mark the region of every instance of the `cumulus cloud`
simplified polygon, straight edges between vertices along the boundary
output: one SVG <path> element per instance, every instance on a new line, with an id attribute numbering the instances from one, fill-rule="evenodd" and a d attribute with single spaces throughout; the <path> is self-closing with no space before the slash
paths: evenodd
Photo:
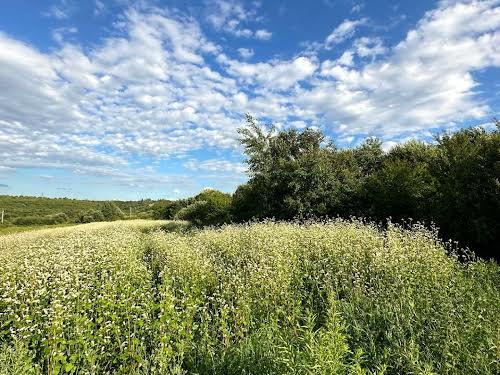
<path id="1" fill-rule="evenodd" d="M 226 64 L 228 73 L 235 77 L 240 81 L 246 84 L 257 84 L 264 85 L 268 90 L 283 89 L 287 89 L 310 76 L 314 73 L 317 67 L 315 61 L 310 58 L 301 56 L 289 61 L 283 61 L 279 60 L 266 63 L 258 63 L 252 64 L 228 59 L 224 57 L 219 59 Z"/>
<path id="2" fill-rule="evenodd" d="M 445 125 L 455 120 L 480 118 L 488 113 L 489 107 L 474 96 L 478 83 L 473 77 L 474 72 L 487 67 L 498 67 L 500 63 L 500 13 L 495 1 L 463 3 L 459 2 L 427 12 L 414 29 L 409 31 L 405 39 L 395 46 L 387 58 L 355 68 L 328 61 L 322 63 L 321 74 L 326 78 L 316 83 L 314 88 L 300 93 L 299 103 L 318 112 L 323 111 L 328 119 L 338 124 L 346 122 L 350 126 L 342 132 L 380 135 L 388 137 L 407 132 L 416 132 Z M 365 50 L 358 45 L 358 53 L 367 54 Z"/>
<path id="3" fill-rule="evenodd" d="M 236 92 L 234 80 L 221 75 L 204 64 L 204 58 L 219 48 L 204 38 L 197 23 L 189 19 L 177 19 L 158 12 L 145 14 L 131 10 L 126 15 L 127 24 L 126 36 L 109 38 L 103 44 L 85 54 L 78 46 L 67 43 L 51 54 L 45 54 L 4 34 L 0 34 L 0 89 L 3 94 L 0 109 L 0 154 L 6 166 L 29 167 L 58 167 L 76 170 L 91 165 L 125 167 L 129 164 L 129 155 L 143 155 L 159 158 L 166 158 L 203 147 L 235 147 L 236 141 L 235 128 L 240 121 L 228 115 L 221 115 L 221 107 L 229 100 L 221 94 L 230 95 Z"/>
<path id="4" fill-rule="evenodd" d="M 260 29 L 255 32 L 255 38 L 262 40 L 268 40 L 272 37 L 272 33 L 267 30 L 264 29 Z"/>
<path id="5" fill-rule="evenodd" d="M 443 3 L 426 14 L 397 45 L 386 45 L 376 36 L 364 36 L 353 40 L 357 29 L 366 20 L 344 21 L 326 39 L 329 46 L 350 40 L 350 45 L 327 60 L 318 52 L 254 62 L 245 61 L 253 51 L 242 48 L 238 51 L 242 59 L 228 58 L 223 47 L 208 39 L 197 21 L 190 17 L 155 8 L 130 8 L 115 25 L 117 29 L 100 43 L 84 48 L 67 40 L 62 33 L 57 47 L 48 53 L 0 32 L 0 174 L 28 167 L 63 168 L 82 174 L 108 176 L 124 185 L 144 186 L 148 183 L 176 183 L 156 168 L 141 169 L 138 158 L 154 162 L 176 160 L 189 171 L 197 171 L 243 174 L 241 164 L 216 159 L 202 160 L 192 159 L 192 153 L 198 150 L 240 152 L 236 131 L 245 111 L 283 125 L 300 128 L 312 124 L 327 124 L 347 141 L 354 136 L 373 135 L 382 136 L 387 147 L 409 134 L 421 134 L 454 121 L 481 118 L 491 110 L 475 93 L 480 89 L 475 73 L 483 69 L 500 66 L 500 15 L 497 1 Z M 241 4 L 219 1 L 224 11 L 209 18 L 209 22 L 222 30 L 234 19 L 239 20 L 235 27 L 241 31 L 249 18 L 258 19 L 257 13 L 245 13 Z M 191 180 L 185 176 L 175 176 L 187 186 Z"/>
<path id="6" fill-rule="evenodd" d="M 382 55 L 387 52 L 387 48 L 383 44 L 382 40 L 377 37 L 361 37 L 363 38 L 356 39 L 353 44 L 353 48 L 360 57 L 375 57 L 378 55 Z"/>
<path id="7" fill-rule="evenodd" d="M 252 30 L 249 25 L 253 23 L 261 21 L 261 17 L 257 13 L 260 3 L 256 2 L 248 4 L 239 1 L 217 0 L 207 1 L 207 14 L 206 19 L 216 30 L 230 34 L 236 37 L 251 38 L 262 40 L 269 40 L 273 34 L 265 29 Z"/>
<path id="8" fill-rule="evenodd" d="M 254 53 L 253 49 L 243 48 L 239 48 L 238 51 L 239 55 L 244 59 L 246 59 L 251 58 L 254 54 Z"/>

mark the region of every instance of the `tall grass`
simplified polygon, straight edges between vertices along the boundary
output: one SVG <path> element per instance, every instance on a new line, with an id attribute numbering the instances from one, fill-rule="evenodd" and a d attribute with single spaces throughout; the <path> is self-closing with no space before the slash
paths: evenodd
<path id="1" fill-rule="evenodd" d="M 455 256 L 448 255 L 433 233 L 419 227 L 406 230 L 393 226 L 384 231 L 360 222 L 333 221 L 307 224 L 270 222 L 197 231 L 169 233 L 153 229 L 166 224 L 150 222 L 102 223 L 85 226 L 3 236 L 0 245 L 0 374 L 29 373 L 217 374 L 494 374 L 500 372 L 500 266 L 479 260 L 460 263 Z"/>

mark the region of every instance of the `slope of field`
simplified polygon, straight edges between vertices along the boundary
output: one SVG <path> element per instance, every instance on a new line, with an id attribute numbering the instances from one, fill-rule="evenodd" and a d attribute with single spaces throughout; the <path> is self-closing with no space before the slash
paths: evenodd
<path id="1" fill-rule="evenodd" d="M 98 210 L 104 201 L 81 200 L 65 198 L 50 198 L 22 196 L 14 196 L 0 195 L 0 211 L 5 210 L 5 225 L 14 222 L 16 218 L 31 217 L 41 217 L 63 213 L 67 215 L 70 221 L 75 221 L 78 217 L 79 213 L 83 211 Z M 131 208 L 133 217 L 147 217 L 152 218 L 154 204 L 163 201 L 144 200 L 139 201 L 113 201 L 128 217 Z"/>
<path id="2" fill-rule="evenodd" d="M 62 223 L 64 224 L 46 225 L 21 225 L 23 226 L 15 225 L 9 225 L 11 224 L 4 225 L 0 225 L 0 236 L 2 235 L 23 232 L 46 229 L 52 229 L 62 227 L 72 226 L 77 225 L 74 223 Z"/>
<path id="3" fill-rule="evenodd" d="M 500 370 L 500 266 L 482 261 L 462 263 L 445 252 L 432 233 L 417 227 L 410 231 L 392 227 L 386 231 L 358 222 L 335 222 L 300 224 L 264 223 L 187 232 L 167 232 L 160 228 L 174 229 L 182 224 L 153 221 L 108 222 L 1 236 L 0 244 L 0 374 L 72 373 L 85 374 L 111 373 L 132 374 L 432 374 L 497 374 Z"/>

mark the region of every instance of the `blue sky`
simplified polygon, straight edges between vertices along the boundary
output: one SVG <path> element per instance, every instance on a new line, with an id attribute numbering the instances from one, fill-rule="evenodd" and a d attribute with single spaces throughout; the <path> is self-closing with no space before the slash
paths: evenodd
<path id="1" fill-rule="evenodd" d="M 208 186 L 230 192 L 247 179 L 244 160 L 236 131 L 248 111 L 264 124 L 273 123 L 279 128 L 318 126 L 341 147 L 352 147 L 371 135 L 381 138 L 386 149 L 409 138 L 432 139 L 432 134 L 471 125 L 491 126 L 491 119 L 499 114 L 500 100 L 500 1 L 370 1 L 348 0 L 289 1 L 240 1 L 218 0 L 197 1 L 59 0 L 51 1 L 3 0 L 0 6 L 0 194 L 59 196 L 100 199 L 178 198 L 193 195 Z"/>

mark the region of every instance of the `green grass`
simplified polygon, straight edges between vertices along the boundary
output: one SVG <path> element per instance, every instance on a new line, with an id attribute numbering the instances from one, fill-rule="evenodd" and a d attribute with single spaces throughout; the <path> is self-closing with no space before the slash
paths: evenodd
<path id="1" fill-rule="evenodd" d="M 448 255 L 433 233 L 419 227 L 407 230 L 392 226 L 386 231 L 363 223 L 341 221 L 303 224 L 270 222 L 203 230 L 184 230 L 185 223 L 142 221 L 109 222 L 2 236 L 0 249 L 0 374 L 20 373 L 220 374 L 498 374 L 500 370 L 500 268 L 498 264 L 479 260 L 460 262 L 457 257 Z"/>
<path id="2" fill-rule="evenodd" d="M 84 211 L 99 210 L 104 201 L 81 200 L 65 198 L 54 198 L 0 195 L 0 209 L 5 211 L 4 219 L 6 224 L 12 224 L 16 218 L 33 217 L 43 217 L 63 213 L 67 215 L 70 221 L 74 222 L 78 217 L 80 212 Z M 113 201 L 124 213 L 128 217 L 130 213 L 130 208 L 132 208 L 132 218 L 152 218 L 155 204 L 160 204 L 165 201 L 160 200 L 156 201 L 150 200 L 142 200 L 140 201 Z M 3 224 L 0 224 L 1 229 Z"/>
<path id="3" fill-rule="evenodd" d="M 26 226 L 4 225 L 0 225 L 0 235 L 10 234 L 15 233 L 30 231 L 43 229 L 58 228 L 58 227 L 73 226 L 76 224 L 74 223 L 63 223 L 65 224 L 45 225 L 32 225 Z"/>

